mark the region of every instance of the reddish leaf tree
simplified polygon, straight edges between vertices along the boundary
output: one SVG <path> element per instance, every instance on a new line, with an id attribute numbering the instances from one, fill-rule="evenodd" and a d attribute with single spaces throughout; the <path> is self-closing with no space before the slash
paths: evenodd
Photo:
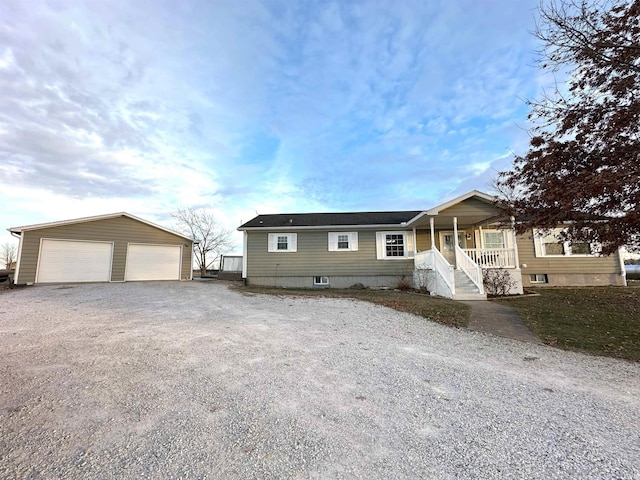
<path id="1" fill-rule="evenodd" d="M 603 254 L 610 254 L 625 245 L 632 250 L 640 250 L 640 0 L 610 2 L 612 1 L 558 0 L 539 7 L 540 20 L 533 34 L 542 42 L 539 59 L 540 67 L 555 72 L 569 71 L 565 85 L 541 100 L 528 102 L 532 109 L 529 117 L 534 123 L 529 150 L 525 156 L 516 156 L 512 170 L 501 173 L 497 181 L 498 189 L 508 214 L 516 216 L 519 220 L 518 229 L 522 233 L 533 227 L 550 228 L 568 221 L 567 241 L 601 242 Z"/>

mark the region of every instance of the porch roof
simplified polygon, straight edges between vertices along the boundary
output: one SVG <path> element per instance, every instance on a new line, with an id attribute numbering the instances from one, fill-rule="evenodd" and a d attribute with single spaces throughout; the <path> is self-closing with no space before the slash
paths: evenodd
<path id="1" fill-rule="evenodd" d="M 497 221 L 504 218 L 495 204 L 497 198 L 476 190 L 473 190 L 463 195 L 425 211 L 411 222 L 411 227 L 418 228 L 429 228 L 430 224 L 430 219 L 434 218 L 434 227 L 440 229 L 453 227 L 453 218 L 456 217 L 459 226 L 464 226 L 468 227 Z"/>

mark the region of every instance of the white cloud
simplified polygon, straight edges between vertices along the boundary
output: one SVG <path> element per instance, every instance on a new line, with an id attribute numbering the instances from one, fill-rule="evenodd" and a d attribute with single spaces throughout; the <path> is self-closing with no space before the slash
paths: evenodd
<path id="1" fill-rule="evenodd" d="M 168 2 L 115 0 L 111 2 L 19 2 L 7 0 L 0 7 L 0 185 L 12 192 L 7 208 L 16 213 L 1 219 L 8 224 L 45 221 L 107 211 L 119 205 L 132 213 L 164 220 L 176 206 L 209 206 L 233 228 L 256 213 L 284 211 L 420 208 L 438 203 L 441 196 L 463 187 L 478 188 L 507 151 L 527 147 L 523 131 L 527 110 L 521 99 L 531 97 L 549 80 L 532 69 L 531 9 L 538 2 L 482 1 L 425 1 L 303 2 L 274 1 Z"/>

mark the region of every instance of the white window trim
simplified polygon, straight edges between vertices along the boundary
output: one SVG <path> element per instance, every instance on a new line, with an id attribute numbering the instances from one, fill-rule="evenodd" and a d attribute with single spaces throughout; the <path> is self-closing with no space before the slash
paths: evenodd
<path id="1" fill-rule="evenodd" d="M 573 254 L 570 242 L 560 242 L 563 246 L 564 254 L 547 254 L 545 248 L 545 239 L 550 238 L 557 238 L 557 236 L 565 230 L 561 228 L 549 229 L 549 233 L 543 234 L 544 230 L 536 229 L 533 230 L 534 249 L 536 257 L 562 258 L 565 257 L 590 257 L 597 256 L 597 252 L 599 251 L 599 246 L 594 243 L 590 243 L 590 251 L 593 253 L 587 254 Z"/>
<path id="2" fill-rule="evenodd" d="M 327 276 L 323 276 L 319 275 L 313 277 L 313 282 L 314 286 L 328 286 L 329 284 L 329 279 Z M 320 282 L 316 282 L 316 280 L 318 277 L 321 281 Z"/>
<path id="3" fill-rule="evenodd" d="M 328 232 L 328 251 L 338 251 L 342 252 L 349 251 L 358 251 L 358 232 Z M 348 248 L 338 248 L 338 239 L 339 235 L 348 235 Z"/>
<path id="4" fill-rule="evenodd" d="M 277 253 L 282 253 L 297 252 L 297 233 L 268 233 L 268 252 Z M 284 237 L 287 236 L 287 244 L 288 248 L 285 250 L 279 250 L 277 247 L 278 241 L 278 237 Z"/>
<path id="5" fill-rule="evenodd" d="M 382 231 L 380 232 L 376 232 L 376 251 L 378 260 L 404 260 L 414 257 L 414 242 L 413 233 L 409 231 Z M 404 239 L 404 256 L 386 256 L 386 235 L 403 235 Z"/>

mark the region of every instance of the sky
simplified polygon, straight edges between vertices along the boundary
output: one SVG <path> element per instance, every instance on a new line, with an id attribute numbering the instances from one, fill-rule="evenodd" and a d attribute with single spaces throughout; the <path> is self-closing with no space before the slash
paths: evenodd
<path id="1" fill-rule="evenodd" d="M 4 228 L 124 211 L 170 228 L 177 207 L 208 208 L 223 227 L 234 230 L 234 253 L 241 253 L 241 234 L 234 229 L 257 214 L 350 211 L 420 210 L 429 208 L 474 189 L 491 193 L 491 183 L 498 171 L 509 169 L 514 154 L 525 154 L 529 140 L 526 99 L 537 98 L 553 80 L 535 66 L 538 45 L 530 32 L 535 24 L 537 0 L 216 0 L 197 1 L 129 0 L 1 0 L 0 13 L 0 243 L 15 241 Z"/>

